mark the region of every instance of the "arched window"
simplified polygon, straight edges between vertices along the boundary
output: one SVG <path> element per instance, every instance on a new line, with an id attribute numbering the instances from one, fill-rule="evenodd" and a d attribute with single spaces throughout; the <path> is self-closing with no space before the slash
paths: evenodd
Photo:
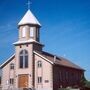
<path id="1" fill-rule="evenodd" d="M 25 37 L 26 35 L 26 30 L 25 26 L 22 30 L 22 37 Z"/>
<path id="2" fill-rule="evenodd" d="M 14 69 L 14 64 L 12 62 L 10 65 L 10 69 Z"/>
<path id="3" fill-rule="evenodd" d="M 38 67 L 42 67 L 42 61 L 38 61 L 37 64 Z"/>
<path id="4" fill-rule="evenodd" d="M 32 27 L 30 27 L 30 37 L 34 37 L 34 28 Z"/>
<path id="5" fill-rule="evenodd" d="M 28 68 L 28 54 L 27 50 L 22 50 L 20 53 L 19 58 L 20 56 L 20 60 L 19 67 L 22 68 Z"/>

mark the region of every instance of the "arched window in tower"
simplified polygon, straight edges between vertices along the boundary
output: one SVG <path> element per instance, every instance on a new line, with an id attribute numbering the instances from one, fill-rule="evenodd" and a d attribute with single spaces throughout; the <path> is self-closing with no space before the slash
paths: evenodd
<path id="1" fill-rule="evenodd" d="M 19 68 L 28 68 L 28 51 L 26 50 L 22 50 L 20 53 L 19 58 L 20 56 L 20 59 L 19 62 L 20 60 L 19 64 Z"/>
<path id="2" fill-rule="evenodd" d="M 37 27 L 36 33 L 37 39 L 39 36 L 39 31 Z"/>
<path id="3" fill-rule="evenodd" d="M 32 27 L 30 27 L 30 37 L 34 37 L 34 28 Z"/>
<path id="4" fill-rule="evenodd" d="M 22 37 L 25 37 L 26 35 L 26 30 L 25 26 L 22 30 Z"/>
<path id="5" fill-rule="evenodd" d="M 37 27 L 36 32 L 36 38 L 38 42 L 39 40 L 39 29 Z"/>

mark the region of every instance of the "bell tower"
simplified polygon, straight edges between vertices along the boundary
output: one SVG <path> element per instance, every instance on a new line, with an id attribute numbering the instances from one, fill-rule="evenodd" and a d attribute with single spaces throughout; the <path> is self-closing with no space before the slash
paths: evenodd
<path id="1" fill-rule="evenodd" d="M 41 24 L 39 22 L 30 10 L 30 4 L 31 4 L 29 0 L 28 0 L 27 7 L 28 5 L 28 10 L 24 16 L 18 24 L 19 32 L 19 41 L 28 41 L 26 40 L 32 41 L 30 40 L 34 41 L 39 42 L 40 37 L 39 34 L 39 30 L 41 26 Z"/>
<path id="2" fill-rule="evenodd" d="M 21 45 L 22 44 L 26 44 L 27 43 L 28 44 L 33 43 L 34 46 L 33 49 L 42 49 L 42 45 L 43 46 L 40 42 L 40 30 L 41 24 L 39 22 L 30 10 L 28 8 L 28 10 L 24 16 L 18 24 L 19 36 L 18 41 L 14 43 L 15 45 L 20 44 Z M 35 48 L 38 46 L 40 48 Z"/>
<path id="3" fill-rule="evenodd" d="M 14 43 L 15 47 L 15 51 L 16 65 L 16 76 L 18 76 L 18 81 L 16 81 L 17 83 L 22 82 L 21 79 L 21 78 L 25 77 L 23 76 L 24 74 L 26 78 L 27 76 L 27 80 L 25 80 L 25 83 L 27 83 L 27 87 L 32 88 L 34 85 L 34 56 L 33 51 L 42 51 L 42 49 L 43 45 L 40 42 L 40 30 L 41 24 L 39 22 L 30 10 L 28 8 L 28 10 L 24 16 L 20 21 L 18 24 L 18 33 L 19 31 L 18 41 Z M 24 82 L 21 86 L 21 84 L 17 85 L 19 84 L 15 85 L 20 88 L 25 87 L 25 85 Z"/>
<path id="4" fill-rule="evenodd" d="M 34 15 L 32 13 L 29 9 L 24 16 L 18 24 L 19 30 L 19 39 L 20 41 L 31 40 L 39 42 L 40 38 L 39 34 L 39 30 L 41 26 L 41 25 Z"/>

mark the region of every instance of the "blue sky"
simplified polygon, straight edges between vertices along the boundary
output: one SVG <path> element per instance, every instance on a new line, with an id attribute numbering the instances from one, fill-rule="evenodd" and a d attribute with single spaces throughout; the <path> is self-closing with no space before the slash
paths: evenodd
<path id="1" fill-rule="evenodd" d="M 90 0 L 31 0 L 32 4 L 31 5 L 31 10 L 38 19 L 42 25 L 41 32 L 41 41 L 44 45 L 45 44 L 44 50 L 48 51 L 48 52 L 62 56 L 66 58 L 85 69 L 86 70 L 85 75 L 88 80 L 90 80 Z M 0 3 L 0 64 L 2 63 L 14 53 L 14 47 L 12 43 L 13 43 L 18 40 L 18 32 L 17 25 L 20 20 L 23 16 L 27 10 L 27 4 L 26 6 L 27 0 L 1 0 Z"/>

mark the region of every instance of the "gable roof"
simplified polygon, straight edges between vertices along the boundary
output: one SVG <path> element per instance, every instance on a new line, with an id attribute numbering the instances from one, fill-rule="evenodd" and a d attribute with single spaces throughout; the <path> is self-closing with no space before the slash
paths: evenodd
<path id="1" fill-rule="evenodd" d="M 18 24 L 19 25 L 32 24 L 38 25 L 41 26 L 41 24 L 39 22 L 30 10 L 28 10 L 24 16 Z"/>
<path id="2" fill-rule="evenodd" d="M 45 57 L 43 56 L 39 53 L 35 51 L 32 53 L 34 53 L 48 62 L 52 64 L 54 64 L 54 63 Z"/>
<path id="3" fill-rule="evenodd" d="M 57 65 L 68 67 L 80 70 L 84 70 L 83 71 L 85 70 L 83 69 L 79 66 L 73 63 L 65 58 L 62 58 L 64 57 L 54 55 L 47 52 L 41 51 L 43 52 L 39 52 L 35 51 L 38 53 L 49 60 L 53 63 Z"/>
<path id="4" fill-rule="evenodd" d="M 85 71 L 83 70 L 85 69 L 83 69 L 79 66 L 73 63 L 65 58 L 62 58 L 64 57 L 54 55 L 47 52 L 41 51 L 42 52 L 36 51 L 32 52 L 38 55 L 38 56 L 49 62 L 49 63 L 58 65 L 67 67 L 76 69 L 81 70 Z M 5 61 L 1 66 L 0 64 L 0 68 L 2 68 L 6 65 L 11 61 L 13 60 L 14 57 L 15 59 L 15 54 L 13 54 L 10 58 Z"/>
<path id="5" fill-rule="evenodd" d="M 9 58 L 4 62 L 4 63 L 0 65 L 0 69 L 7 65 L 9 62 L 13 60 L 14 57 L 15 59 L 15 54 L 14 54 Z"/>

